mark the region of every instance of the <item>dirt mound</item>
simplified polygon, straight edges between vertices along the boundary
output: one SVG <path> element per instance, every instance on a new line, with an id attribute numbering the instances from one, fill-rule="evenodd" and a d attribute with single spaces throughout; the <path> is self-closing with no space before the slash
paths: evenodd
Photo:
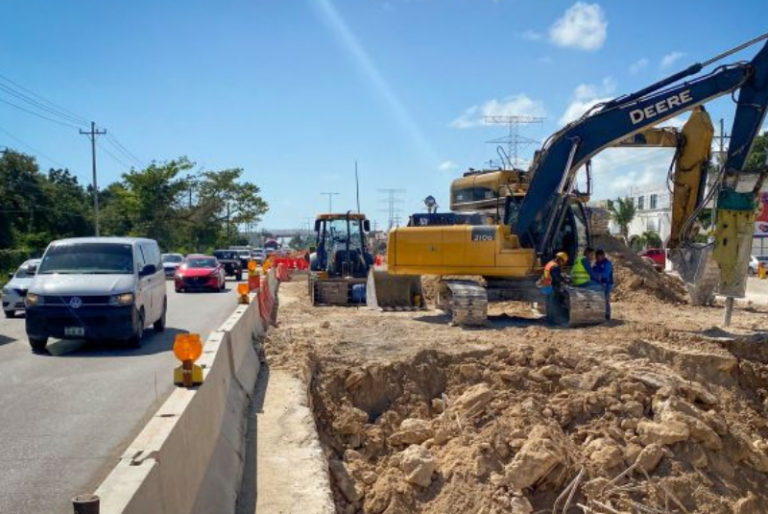
<path id="1" fill-rule="evenodd" d="M 586 354 L 583 349 L 537 341 L 536 345 L 520 344 L 449 354 L 427 350 L 406 361 L 358 366 L 327 360 L 313 364 L 311 394 L 317 424 L 329 461 L 338 513 L 529 513 L 557 508 L 557 512 L 659 512 L 756 513 L 768 511 L 768 496 L 763 486 L 768 476 L 768 429 L 765 398 L 753 391 L 768 388 L 768 366 L 756 361 L 746 364 L 713 344 L 706 352 L 640 340 L 612 357 Z"/>
<path id="2" fill-rule="evenodd" d="M 642 301 L 652 297 L 665 302 L 676 303 L 687 303 L 687 295 L 684 283 L 677 278 L 657 271 L 647 262 L 619 240 L 609 235 L 600 235 L 593 238 L 594 247 L 604 249 L 614 264 L 614 279 L 616 284 L 613 299 L 618 300 L 637 300 Z"/>

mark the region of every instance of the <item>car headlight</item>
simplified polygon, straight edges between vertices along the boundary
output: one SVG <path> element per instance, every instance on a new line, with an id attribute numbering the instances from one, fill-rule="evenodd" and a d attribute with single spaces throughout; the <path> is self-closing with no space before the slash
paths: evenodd
<path id="1" fill-rule="evenodd" d="M 28 292 L 25 298 L 25 302 L 27 306 L 32 306 L 39 305 L 43 304 L 42 297 L 34 293 L 30 292 Z"/>
<path id="2" fill-rule="evenodd" d="M 134 300 L 134 293 L 122 293 L 124 294 L 113 295 L 110 299 L 110 305 L 121 306 L 129 305 L 133 304 Z"/>
<path id="3" fill-rule="evenodd" d="M 2 288 L 2 294 L 4 295 L 8 295 L 12 293 L 12 290 L 9 288 L 6 287 Z"/>

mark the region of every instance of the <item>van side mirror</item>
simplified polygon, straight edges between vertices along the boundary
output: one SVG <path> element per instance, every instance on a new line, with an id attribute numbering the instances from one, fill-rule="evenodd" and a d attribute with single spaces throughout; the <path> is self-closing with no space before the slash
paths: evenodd
<path id="1" fill-rule="evenodd" d="M 139 274 L 142 277 L 154 274 L 157 270 L 156 266 L 153 264 L 146 264 L 141 270 Z"/>
<path id="2" fill-rule="evenodd" d="M 363 228 L 365 232 L 370 232 L 370 220 L 367 219 L 363 221 Z"/>

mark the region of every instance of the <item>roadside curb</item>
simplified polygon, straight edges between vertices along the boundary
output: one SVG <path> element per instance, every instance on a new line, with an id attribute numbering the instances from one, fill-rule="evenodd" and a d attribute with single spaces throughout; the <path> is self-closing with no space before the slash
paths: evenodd
<path id="1" fill-rule="evenodd" d="M 117 464 L 95 492 L 101 498 L 101 514 L 191 513 L 234 512 L 243 466 L 244 436 L 246 428 L 244 415 L 256 383 L 260 367 L 258 348 L 266 329 L 260 315 L 257 294 L 250 294 L 250 304 L 238 305 L 233 314 L 207 338 L 198 364 L 204 368 L 204 383 L 193 389 L 176 388 L 125 451 Z M 269 293 L 276 297 L 279 284 L 271 270 L 267 277 Z"/>

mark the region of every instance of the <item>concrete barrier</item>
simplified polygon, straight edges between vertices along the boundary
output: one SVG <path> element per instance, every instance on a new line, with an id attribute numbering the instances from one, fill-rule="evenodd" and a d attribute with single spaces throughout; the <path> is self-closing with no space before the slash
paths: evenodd
<path id="1" fill-rule="evenodd" d="M 116 466 L 95 492 L 101 499 L 101 514 L 142 514 L 155 513 L 168 514 L 234 512 L 243 466 L 245 420 L 244 414 L 259 373 L 258 342 L 265 330 L 260 317 L 256 294 L 252 294 L 250 304 L 238 306 L 235 311 L 205 342 L 202 355 L 198 362 L 204 369 L 204 383 L 193 389 L 176 388 L 124 453 Z M 270 270 L 268 281 L 271 293 L 277 295 L 278 282 Z"/>

